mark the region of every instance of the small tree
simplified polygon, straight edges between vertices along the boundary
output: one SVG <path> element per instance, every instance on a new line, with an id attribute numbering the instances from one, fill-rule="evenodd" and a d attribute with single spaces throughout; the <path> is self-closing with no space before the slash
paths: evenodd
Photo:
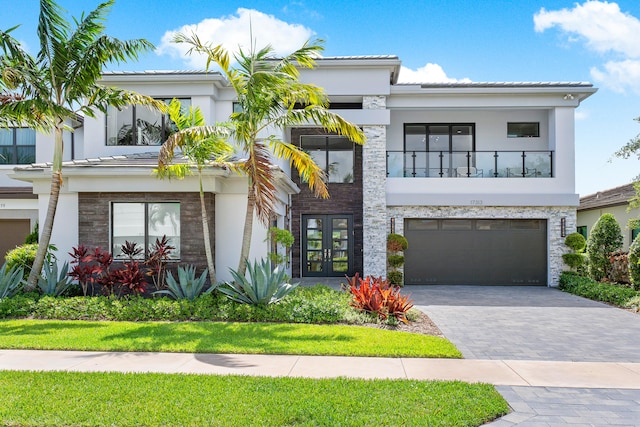
<path id="1" fill-rule="evenodd" d="M 585 255 L 583 253 L 586 247 L 586 240 L 582 234 L 576 232 L 568 235 L 565 240 L 565 245 L 571 249 L 571 253 L 563 254 L 562 258 L 566 265 L 570 267 L 573 271 L 582 272 L 582 268 L 586 261 Z"/>
<path id="2" fill-rule="evenodd" d="M 621 249 L 623 244 L 623 239 L 620 226 L 612 214 L 605 213 L 599 219 L 594 226 L 590 235 L 587 241 L 587 255 L 589 263 L 589 275 L 592 279 L 600 281 L 604 278 L 608 277 L 611 267 L 610 254 L 611 254 Z"/>
<path id="3" fill-rule="evenodd" d="M 405 259 L 403 252 L 408 248 L 408 242 L 406 238 L 399 234 L 392 233 L 387 236 L 387 261 L 388 267 L 387 278 L 392 285 L 402 286 L 404 282 L 403 272 L 400 270 L 404 264 Z"/>

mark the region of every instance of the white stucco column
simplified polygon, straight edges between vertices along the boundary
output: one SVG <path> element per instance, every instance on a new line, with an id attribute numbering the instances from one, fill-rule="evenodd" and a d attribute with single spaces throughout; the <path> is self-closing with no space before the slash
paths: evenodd
<path id="1" fill-rule="evenodd" d="M 363 126 L 367 141 L 363 148 L 363 257 L 364 275 L 386 276 L 386 226 L 387 222 L 386 207 L 386 127 L 382 125 Z M 364 96 L 363 101 L 363 109 L 386 109 L 386 96 Z"/>

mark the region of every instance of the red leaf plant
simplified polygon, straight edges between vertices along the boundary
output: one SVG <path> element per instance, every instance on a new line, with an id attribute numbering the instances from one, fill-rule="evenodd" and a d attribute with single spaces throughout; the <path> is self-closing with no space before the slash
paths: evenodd
<path id="1" fill-rule="evenodd" d="M 360 278 L 358 273 L 352 278 L 347 277 L 348 288 L 353 297 L 350 305 L 357 309 L 377 315 L 380 319 L 384 320 L 391 316 L 404 323 L 408 323 L 406 316 L 406 312 L 413 307 L 413 302 L 406 296 L 400 294 L 400 287 L 391 285 L 388 280 L 381 277 L 368 276 L 364 278 Z"/>

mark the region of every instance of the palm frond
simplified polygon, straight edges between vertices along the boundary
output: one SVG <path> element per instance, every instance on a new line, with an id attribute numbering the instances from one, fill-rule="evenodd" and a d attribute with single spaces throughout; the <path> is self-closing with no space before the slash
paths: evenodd
<path id="1" fill-rule="evenodd" d="M 303 182 L 307 182 L 309 187 L 314 193 L 315 197 L 326 198 L 330 197 L 328 191 L 326 184 L 326 175 L 323 169 L 319 167 L 309 155 L 298 147 L 292 144 L 274 138 L 269 140 L 270 145 L 276 157 L 288 160 L 290 165 L 294 167 L 298 172 Z"/>

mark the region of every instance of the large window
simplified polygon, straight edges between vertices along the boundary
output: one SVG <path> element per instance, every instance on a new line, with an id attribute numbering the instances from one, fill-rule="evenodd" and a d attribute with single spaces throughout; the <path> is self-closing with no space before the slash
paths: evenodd
<path id="1" fill-rule="evenodd" d="M 112 228 L 111 237 L 113 258 L 120 259 L 124 258 L 120 247 L 126 242 L 135 242 L 140 248 L 144 248 L 144 252 L 139 258 L 147 258 L 150 246 L 158 239 L 162 239 L 163 235 L 167 237 L 170 245 L 175 247 L 171 254 L 172 259 L 180 259 L 180 202 L 141 202 L 129 203 L 113 202 L 112 207 Z"/>
<path id="2" fill-rule="evenodd" d="M 36 135 L 34 129 L 24 128 L 14 128 L 0 129 L 0 164 L 29 164 L 35 162 L 35 143 Z"/>
<path id="3" fill-rule="evenodd" d="M 354 183 L 354 145 L 348 138 L 341 136 L 301 136 L 300 143 L 302 149 L 308 153 L 319 167 L 325 170 L 329 183 Z"/>
<path id="4" fill-rule="evenodd" d="M 106 119 L 106 127 L 107 145 L 136 146 L 154 146 L 161 145 L 166 139 L 170 135 L 175 132 L 176 128 L 167 115 L 151 109 L 147 107 L 138 105 L 136 106 L 129 106 L 119 110 L 109 106 Z M 179 99 L 183 110 L 187 110 L 190 106 L 191 102 L 189 98 Z M 167 104 L 171 102 L 171 98 L 159 99 Z"/>
<path id="5" fill-rule="evenodd" d="M 477 176 L 480 171 L 476 168 L 475 159 L 475 125 L 463 123 L 457 124 L 405 124 L 404 159 L 404 176 L 422 177 Z"/>

